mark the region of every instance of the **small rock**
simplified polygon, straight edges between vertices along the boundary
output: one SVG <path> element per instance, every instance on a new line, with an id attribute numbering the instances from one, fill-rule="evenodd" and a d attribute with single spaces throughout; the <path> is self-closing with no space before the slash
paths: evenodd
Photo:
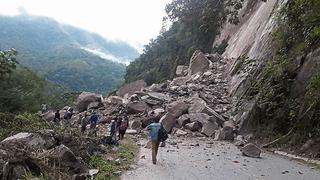
<path id="1" fill-rule="evenodd" d="M 166 143 L 165 145 L 165 142 L 161 142 L 160 145 L 160 147 L 165 147 Z"/>

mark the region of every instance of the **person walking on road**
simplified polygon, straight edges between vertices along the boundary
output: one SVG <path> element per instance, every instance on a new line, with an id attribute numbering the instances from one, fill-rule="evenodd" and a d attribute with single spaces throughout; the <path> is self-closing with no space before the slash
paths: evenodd
<path id="1" fill-rule="evenodd" d="M 159 131 L 161 128 L 161 124 L 157 121 L 156 121 L 152 123 L 146 127 L 146 130 L 149 131 L 149 135 L 151 139 L 152 145 L 152 160 L 153 164 L 156 164 L 157 160 L 156 158 L 157 156 L 159 145 L 160 142 L 158 138 Z"/>

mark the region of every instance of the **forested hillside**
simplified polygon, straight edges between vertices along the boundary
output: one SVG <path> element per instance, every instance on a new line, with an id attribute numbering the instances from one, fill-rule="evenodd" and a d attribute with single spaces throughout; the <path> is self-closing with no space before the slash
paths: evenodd
<path id="1" fill-rule="evenodd" d="M 17 16 L 0 16 L 0 50 L 15 48 L 19 52 L 17 57 L 21 64 L 32 69 L 41 74 L 46 78 L 54 83 L 58 83 L 72 90 L 78 91 L 83 90 L 105 93 L 118 85 L 123 79 L 125 71 L 125 67 L 124 63 L 126 63 L 138 56 L 138 52 L 132 47 L 124 42 L 115 42 L 106 40 L 100 36 L 77 28 L 59 23 L 50 18 L 25 15 Z M 99 54 L 91 52 L 98 52 Z"/>

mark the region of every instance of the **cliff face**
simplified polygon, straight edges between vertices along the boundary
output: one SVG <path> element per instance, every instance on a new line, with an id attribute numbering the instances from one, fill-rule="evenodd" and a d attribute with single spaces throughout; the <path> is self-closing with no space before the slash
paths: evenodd
<path id="1" fill-rule="evenodd" d="M 228 23 L 224 25 L 219 36 L 214 43 L 213 46 L 219 45 L 223 41 L 227 41 L 228 45 L 222 55 L 229 60 L 228 65 L 228 70 L 225 75 L 229 78 L 229 94 L 233 99 L 233 108 L 232 115 L 234 119 L 238 124 L 241 132 L 247 132 L 252 130 L 254 124 L 260 117 L 260 109 L 257 104 L 259 93 L 253 98 L 245 98 L 248 85 L 256 79 L 261 78 L 263 70 L 266 68 L 266 62 L 273 57 L 275 50 L 273 43 L 272 33 L 277 29 L 277 10 L 285 4 L 286 0 L 268 0 L 267 2 L 252 0 L 245 0 L 243 7 L 240 11 L 240 23 L 237 25 L 233 25 Z M 304 103 L 307 85 L 311 76 L 317 72 L 317 67 L 319 67 L 320 57 L 319 48 L 318 50 L 311 52 L 303 57 L 297 57 L 297 60 L 292 65 L 296 75 L 293 80 L 294 81 L 290 87 L 290 98 L 297 99 L 302 107 Z"/>

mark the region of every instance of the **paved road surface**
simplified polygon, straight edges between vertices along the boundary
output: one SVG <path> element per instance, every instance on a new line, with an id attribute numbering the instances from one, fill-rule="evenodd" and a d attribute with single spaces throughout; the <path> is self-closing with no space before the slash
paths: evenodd
<path id="1" fill-rule="evenodd" d="M 133 170 L 127 172 L 122 175 L 121 179 L 126 180 L 199 180 L 283 180 L 320 180 L 320 171 L 295 161 L 291 161 L 271 154 L 262 154 L 262 158 L 243 157 L 237 147 L 230 143 L 226 142 L 216 142 L 205 140 L 194 139 L 184 140 L 175 139 L 175 140 L 170 139 L 171 142 L 177 142 L 177 145 L 169 145 L 167 142 L 167 146 L 159 149 L 158 160 L 157 164 L 153 165 L 151 161 L 151 150 L 142 147 L 140 152 L 139 159 L 136 166 Z M 140 158 L 144 156 L 146 158 Z"/>

